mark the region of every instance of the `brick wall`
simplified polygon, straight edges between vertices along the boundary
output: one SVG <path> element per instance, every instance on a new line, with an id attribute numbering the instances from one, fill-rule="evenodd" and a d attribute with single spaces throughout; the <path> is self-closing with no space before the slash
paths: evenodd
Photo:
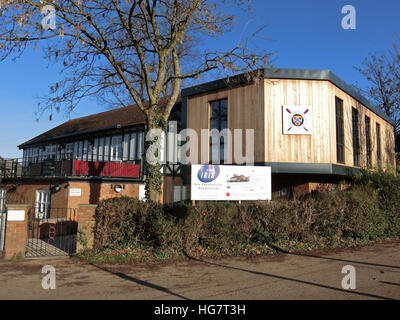
<path id="1" fill-rule="evenodd" d="M 36 194 L 39 189 L 44 189 L 51 190 L 51 208 L 77 208 L 79 204 L 97 204 L 102 200 L 115 197 L 127 196 L 137 198 L 139 195 L 139 183 L 113 182 L 81 181 L 62 181 L 58 182 L 30 181 L 20 181 L 17 183 L 10 183 L 2 184 L 7 190 L 7 203 L 22 204 L 28 204 L 34 207 L 36 203 Z M 81 196 L 70 196 L 70 189 L 81 189 Z M 119 194 L 115 190 L 116 185 L 122 185 L 122 190 Z M 54 185 L 59 184 L 61 188 L 59 191 L 55 191 Z"/>
<path id="2" fill-rule="evenodd" d="M 36 202 L 36 194 L 37 190 L 42 189 L 52 190 L 51 198 L 52 208 L 66 208 L 68 201 L 68 184 L 65 182 L 44 182 L 38 181 L 36 182 L 19 182 L 19 184 L 13 183 L 9 183 L 5 185 L 7 192 L 7 203 L 22 204 L 28 204 L 34 206 Z M 60 191 L 56 192 L 53 187 L 58 183 L 61 187 Z"/>
<path id="3" fill-rule="evenodd" d="M 4 258 L 8 259 L 19 256 L 24 258 L 25 254 L 25 248 L 27 232 L 27 212 L 30 206 L 21 204 L 8 204 L 8 210 L 21 210 L 25 211 L 25 221 L 6 221 L 5 243 L 4 250 Z"/>
<path id="4" fill-rule="evenodd" d="M 93 248 L 94 236 L 93 230 L 95 222 L 95 213 L 97 205 L 80 204 L 78 211 L 78 235 L 77 248 L 77 252 L 87 249 Z"/>
<path id="5" fill-rule="evenodd" d="M 77 208 L 81 204 L 98 204 L 99 201 L 111 198 L 125 196 L 137 198 L 139 195 L 139 184 L 135 183 L 127 183 L 103 182 L 83 181 L 75 182 L 69 182 L 68 190 L 73 189 L 81 189 L 81 196 L 68 196 L 68 208 Z M 122 190 L 119 194 L 115 190 L 116 185 L 122 185 Z"/>

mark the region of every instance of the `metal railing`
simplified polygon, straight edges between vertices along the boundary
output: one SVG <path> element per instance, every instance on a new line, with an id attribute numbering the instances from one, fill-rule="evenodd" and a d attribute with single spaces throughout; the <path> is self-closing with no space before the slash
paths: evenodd
<path id="1" fill-rule="evenodd" d="M 74 254 L 76 252 L 77 242 L 78 223 L 77 218 L 77 209 L 71 208 L 50 208 L 47 216 L 40 219 L 36 208 L 32 207 L 28 212 L 28 225 L 26 245 L 26 257 L 51 256 L 62 256 Z"/>
<path id="2" fill-rule="evenodd" d="M 13 177 L 22 175 L 22 163 L 19 162 L 19 159 L 16 158 L 12 159 L 4 159 L 0 158 L 0 179 L 3 178 Z"/>
<path id="3" fill-rule="evenodd" d="M 104 157 L 100 160 L 89 160 L 84 157 L 71 157 L 59 159 L 49 158 L 40 159 L 36 157 L 29 158 L 0 159 L 0 179 L 23 177 L 64 177 L 68 176 L 101 177 L 112 177 L 127 178 L 142 179 L 143 175 L 143 159 L 131 160 L 125 159 L 117 160 L 110 157 Z"/>

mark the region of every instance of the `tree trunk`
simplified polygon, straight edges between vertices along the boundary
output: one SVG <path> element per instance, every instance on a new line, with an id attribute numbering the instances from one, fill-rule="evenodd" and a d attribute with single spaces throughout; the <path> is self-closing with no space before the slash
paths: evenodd
<path id="1" fill-rule="evenodd" d="M 145 170 L 145 191 L 146 199 L 153 201 L 160 202 L 161 198 L 162 177 L 161 168 L 161 163 L 152 164 L 148 161 L 147 157 L 147 153 L 150 147 L 151 148 L 153 144 L 157 143 L 157 140 L 155 139 L 152 141 L 147 141 L 146 137 L 149 131 L 153 129 L 163 129 L 159 126 L 157 126 L 156 122 L 152 117 L 148 117 L 147 124 L 147 129 L 145 133 L 145 144 L 144 142 L 145 147 L 146 161 L 144 162 Z"/>

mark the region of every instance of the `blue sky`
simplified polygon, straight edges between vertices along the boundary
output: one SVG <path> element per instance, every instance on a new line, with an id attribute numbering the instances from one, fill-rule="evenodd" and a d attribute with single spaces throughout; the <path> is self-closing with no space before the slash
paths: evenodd
<path id="1" fill-rule="evenodd" d="M 248 33 L 261 25 L 266 25 L 261 34 L 263 39 L 258 40 L 258 47 L 275 52 L 274 67 L 291 68 L 330 69 L 349 84 L 357 83 L 362 87 L 367 86 L 366 82 L 353 67 L 360 66 L 364 58 L 373 53 L 388 50 L 395 40 L 400 38 L 400 0 L 350 0 L 346 1 L 338 0 L 282 0 L 278 1 L 266 0 L 253 0 L 254 9 L 247 29 Z M 38 101 L 35 97 L 46 94 L 50 85 L 59 78 L 57 66 L 48 66 L 48 62 L 43 58 L 41 50 L 28 49 L 24 56 L 15 62 L 7 60 L 0 63 L 0 157 L 21 157 L 22 153 L 18 150 L 17 145 L 60 124 L 69 119 L 62 113 L 54 115 L 52 122 L 45 113 L 37 124 L 35 113 Z M 341 12 L 343 5 L 352 5 L 356 8 L 357 20 L 356 30 L 345 30 L 340 26 L 343 16 Z M 217 41 L 218 45 L 227 49 L 236 43 L 248 19 L 239 18 L 237 28 Z M 103 111 L 107 108 L 91 99 L 85 101 L 70 115 L 73 118 Z M 242 12 L 236 12 L 240 18 Z"/>

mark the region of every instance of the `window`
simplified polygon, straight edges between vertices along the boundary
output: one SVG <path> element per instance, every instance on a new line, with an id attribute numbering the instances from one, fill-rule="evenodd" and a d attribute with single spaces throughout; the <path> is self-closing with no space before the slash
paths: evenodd
<path id="1" fill-rule="evenodd" d="M 83 141 L 79 141 L 77 147 L 77 156 L 79 160 L 83 160 Z"/>
<path id="2" fill-rule="evenodd" d="M 35 217 L 38 219 L 45 219 L 49 218 L 50 207 L 50 203 L 51 195 L 50 190 L 42 189 L 41 189 L 37 191 L 36 203 L 35 210 Z"/>
<path id="3" fill-rule="evenodd" d="M 87 155 L 88 153 L 87 157 L 88 162 L 89 161 L 93 161 L 93 155 L 94 139 L 90 139 L 89 141 L 88 139 Z"/>
<path id="4" fill-rule="evenodd" d="M 66 143 L 65 154 L 65 158 L 68 159 L 73 159 L 74 149 L 74 144 L 72 143 L 68 143 L 67 145 Z"/>
<path id="5" fill-rule="evenodd" d="M 57 146 L 55 145 L 50 145 L 45 147 L 45 151 L 44 158 L 46 159 L 50 159 L 54 160 L 56 157 Z"/>
<path id="6" fill-rule="evenodd" d="M 103 161 L 104 159 L 104 147 L 105 139 L 106 138 L 102 137 L 100 139 L 99 137 L 98 153 L 98 161 Z"/>
<path id="7" fill-rule="evenodd" d="M 104 161 L 110 161 L 110 143 L 111 139 L 110 136 L 106 136 L 108 137 L 105 137 L 104 144 L 104 150 L 103 157 Z"/>
<path id="8" fill-rule="evenodd" d="M 60 144 L 58 147 L 58 156 L 57 160 L 61 160 L 65 159 L 65 157 L 66 145 L 64 144 Z"/>
<path id="9" fill-rule="evenodd" d="M 123 146 L 122 144 L 123 154 L 122 159 L 123 161 L 127 161 L 129 158 L 129 145 L 130 135 L 129 133 L 125 133 L 123 137 Z"/>
<path id="10" fill-rule="evenodd" d="M 95 138 L 94 140 L 93 153 L 93 161 L 97 161 L 98 160 L 98 156 L 99 142 L 99 138 Z"/>
<path id="11" fill-rule="evenodd" d="M 381 137 L 380 124 L 376 123 L 376 133 L 377 151 L 377 156 L 378 166 L 381 159 Z"/>
<path id="12" fill-rule="evenodd" d="M 56 145 L 56 156 L 55 158 L 57 161 L 60 160 L 61 156 L 61 153 L 63 149 L 65 146 L 64 147 L 61 145 Z"/>
<path id="13" fill-rule="evenodd" d="M 183 201 L 187 199 L 187 187 L 183 185 L 181 186 L 173 186 L 172 201 L 174 202 L 178 202 Z"/>
<path id="14" fill-rule="evenodd" d="M 136 153 L 137 137 L 137 133 L 132 133 L 130 137 L 129 155 L 129 159 L 132 160 L 136 160 L 137 158 Z"/>
<path id="15" fill-rule="evenodd" d="M 369 167 L 369 169 L 372 165 L 372 161 L 371 156 L 372 158 L 371 149 L 371 137 L 370 122 L 371 122 L 369 117 L 365 116 L 365 127 L 366 145 L 366 153 L 367 167 Z"/>
<path id="16" fill-rule="evenodd" d="M 343 163 L 345 162 L 344 153 L 344 130 L 343 109 L 343 101 L 340 99 L 336 97 L 335 103 L 336 115 L 336 133 L 337 155 L 337 162 L 339 163 Z"/>
<path id="17" fill-rule="evenodd" d="M 359 166 L 360 164 L 360 152 L 359 129 L 358 110 L 354 108 L 352 110 L 352 120 L 353 140 L 353 160 L 354 166 Z"/>
<path id="18" fill-rule="evenodd" d="M 222 130 L 227 129 L 227 120 L 228 106 L 227 99 L 215 101 L 210 103 L 210 130 L 216 129 L 220 134 Z M 224 152 L 226 142 L 225 139 L 227 138 L 220 135 L 214 134 L 211 130 L 210 145 L 210 161 L 213 163 L 222 163 L 226 160 Z"/>
<path id="19" fill-rule="evenodd" d="M 88 150 L 89 144 L 88 140 L 84 140 L 83 145 L 83 149 L 82 160 L 86 161 L 88 160 L 88 156 L 89 148 Z"/>
<path id="20" fill-rule="evenodd" d="M 39 154 L 38 160 L 39 162 L 43 161 L 45 156 L 44 154 L 45 148 L 41 147 L 40 147 L 38 151 L 38 156 Z"/>
<path id="21" fill-rule="evenodd" d="M 121 160 L 122 156 L 122 136 L 114 136 L 112 137 L 111 152 L 111 161 L 117 161 Z"/>
<path id="22" fill-rule="evenodd" d="M 39 161 L 39 150 L 36 148 L 32 149 L 31 150 L 31 156 L 30 161 L 34 163 L 38 163 Z"/>

